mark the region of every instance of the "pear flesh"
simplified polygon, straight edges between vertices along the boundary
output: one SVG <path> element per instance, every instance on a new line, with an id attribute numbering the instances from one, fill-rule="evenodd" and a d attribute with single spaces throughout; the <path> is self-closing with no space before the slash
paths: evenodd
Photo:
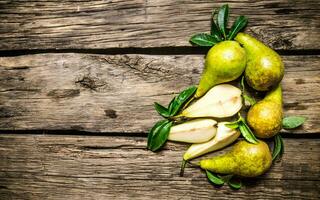
<path id="1" fill-rule="evenodd" d="M 222 84 L 214 87 L 209 90 L 205 95 L 182 111 L 181 116 L 188 117 L 186 118 L 208 117 L 223 118 L 232 116 L 238 112 L 242 108 L 242 103 L 241 90 L 234 86 L 229 84 Z"/>
<path id="2" fill-rule="evenodd" d="M 215 120 L 211 119 L 198 119 L 190 121 L 180 124 L 171 127 L 168 138 L 168 140 L 181 142 L 192 143 L 201 143 L 206 142 L 214 137 L 216 134 L 217 129 L 215 125 L 218 123 Z"/>
<path id="3" fill-rule="evenodd" d="M 231 174 L 240 176 L 245 177 L 255 177 L 264 174 L 270 167 L 272 163 L 272 157 L 268 146 L 264 141 L 259 141 L 258 144 L 253 144 L 243 140 L 236 143 L 231 151 L 223 155 L 217 156 L 210 159 L 201 160 L 200 163 L 201 168 L 207 170 L 217 173 L 224 174 Z"/>
<path id="4" fill-rule="evenodd" d="M 197 91 L 196 90 L 195 98 L 198 98 L 204 95 L 209 89 L 218 84 L 229 82 L 238 78 L 242 74 L 245 69 L 246 63 L 246 54 L 245 50 L 241 47 L 239 43 L 234 41 L 223 41 L 213 46 L 209 51 L 206 56 L 205 63 L 205 67 L 200 80 Z"/>
<path id="5" fill-rule="evenodd" d="M 224 124 L 228 123 L 229 122 L 222 122 L 218 123 L 217 133 L 215 137 L 211 140 L 205 143 L 191 145 L 184 155 L 183 158 L 185 160 L 189 160 L 198 157 L 207 153 L 221 149 L 235 141 L 240 135 L 240 132 L 237 130 L 229 128 Z"/>
<path id="6" fill-rule="evenodd" d="M 281 86 L 279 85 L 267 94 L 265 98 L 251 107 L 248 113 L 247 118 L 248 125 L 252 128 L 255 135 L 260 138 L 270 138 L 274 136 L 281 130 L 282 126 L 283 111 L 282 106 L 282 93 Z"/>
<path id="7" fill-rule="evenodd" d="M 242 45 L 246 51 L 247 55 L 247 65 L 245 71 L 245 77 L 248 84 L 254 89 L 258 91 L 267 91 L 274 87 L 280 83 L 284 75 L 284 65 L 280 56 L 273 50 L 264 44 L 253 37 L 247 34 L 243 33 L 238 33 L 234 40 L 238 41 Z"/>

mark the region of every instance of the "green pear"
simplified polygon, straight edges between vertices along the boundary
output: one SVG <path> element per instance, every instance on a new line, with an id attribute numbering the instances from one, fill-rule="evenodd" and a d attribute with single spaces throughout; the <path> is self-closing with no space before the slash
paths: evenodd
<path id="1" fill-rule="evenodd" d="M 240 132 L 238 130 L 227 127 L 226 124 L 230 122 L 219 122 L 218 125 L 216 136 L 214 138 L 207 142 L 199 144 L 195 144 L 191 145 L 187 151 L 185 153 L 183 157 L 184 160 L 189 160 L 198 157 L 207 153 L 221 149 L 225 147 L 233 142 L 240 136 Z"/>
<path id="2" fill-rule="evenodd" d="M 282 79 L 284 75 L 284 65 L 280 56 L 273 50 L 264 44 L 253 37 L 247 34 L 243 33 L 238 33 L 235 39 L 237 41 L 243 46 L 246 51 L 247 55 L 247 65 L 245 71 L 245 77 L 248 84 L 254 89 L 258 91 L 267 91 L 279 84 Z"/>
<path id="3" fill-rule="evenodd" d="M 253 105 L 250 109 L 247 116 L 247 120 L 248 124 L 253 130 L 255 135 L 260 138 L 269 138 L 275 135 L 281 130 L 282 126 L 283 111 L 282 106 L 282 91 L 280 83 L 277 87 L 272 90 L 266 95 L 264 99 Z"/>
<path id="4" fill-rule="evenodd" d="M 198 98 L 204 95 L 209 89 L 218 84 L 222 83 L 229 82 L 238 78 L 243 72 L 245 68 L 246 64 L 246 53 L 244 49 L 240 46 L 238 42 L 232 41 L 224 41 L 217 44 L 210 49 L 206 56 L 205 63 L 205 67 L 203 72 L 196 92 L 194 97 Z"/>
<path id="5" fill-rule="evenodd" d="M 216 126 L 217 122 L 215 120 L 211 119 L 196 119 L 194 120 L 188 121 L 184 123 L 172 126 L 169 133 L 168 140 L 180 142 L 193 143 L 201 143 L 206 142 L 213 138 L 216 134 L 217 129 Z"/>
<path id="6" fill-rule="evenodd" d="M 187 118 L 210 117 L 221 118 L 233 116 L 235 114 L 241 109 L 242 105 L 242 99 L 241 95 L 242 93 L 240 89 L 232 85 L 228 84 L 220 84 L 212 88 L 202 97 L 182 111 L 182 112 L 179 116 L 187 117 Z"/>
<path id="7" fill-rule="evenodd" d="M 258 144 L 253 144 L 244 140 L 237 142 L 234 146 L 231 151 L 223 155 L 217 156 L 210 159 L 200 160 L 200 168 L 207 170 L 217 173 L 222 174 L 231 174 L 240 176 L 245 177 L 255 177 L 264 174 L 270 167 L 272 163 L 272 157 L 268 146 L 264 141 L 259 141 Z"/>

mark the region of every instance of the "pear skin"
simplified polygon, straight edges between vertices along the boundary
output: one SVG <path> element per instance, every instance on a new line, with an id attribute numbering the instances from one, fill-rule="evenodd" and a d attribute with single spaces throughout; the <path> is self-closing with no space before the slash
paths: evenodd
<path id="1" fill-rule="evenodd" d="M 201 160 L 200 163 L 201 168 L 207 170 L 217 173 L 226 174 L 232 174 L 244 177 L 255 177 L 264 174 L 270 167 L 272 163 L 272 157 L 268 145 L 264 142 L 260 140 L 257 144 L 252 144 L 244 140 L 243 140 L 236 143 L 231 151 L 223 155 L 217 156 L 210 159 Z"/>
<path id="2" fill-rule="evenodd" d="M 258 91 L 268 91 L 280 83 L 284 75 L 284 65 L 280 56 L 273 50 L 264 44 L 253 37 L 247 34 L 243 33 L 238 33 L 235 39 L 237 41 L 243 46 L 246 51 L 247 55 L 247 65 L 245 71 L 245 77 L 248 84 L 254 89 Z"/>
<path id="3" fill-rule="evenodd" d="M 198 88 L 194 97 L 198 98 L 204 95 L 209 89 L 218 84 L 222 83 L 229 82 L 238 78 L 243 72 L 245 68 L 246 64 L 246 53 L 244 49 L 240 46 L 238 42 L 232 41 L 224 41 L 217 44 L 211 48 L 207 54 L 205 61 L 205 67 L 203 72 L 199 83 Z"/>
<path id="4" fill-rule="evenodd" d="M 248 125 L 252 128 L 255 135 L 260 138 L 270 138 L 274 136 L 281 130 L 282 126 L 283 111 L 282 106 L 282 92 L 281 85 L 279 85 L 269 92 L 264 99 L 257 103 L 251 107 L 248 113 L 247 118 Z"/>

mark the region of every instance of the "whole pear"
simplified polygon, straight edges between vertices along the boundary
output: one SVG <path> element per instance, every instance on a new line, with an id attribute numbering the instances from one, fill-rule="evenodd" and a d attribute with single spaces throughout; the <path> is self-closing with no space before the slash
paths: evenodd
<path id="1" fill-rule="evenodd" d="M 248 84 L 254 89 L 258 91 L 267 91 L 279 84 L 282 79 L 284 75 L 284 65 L 280 56 L 273 50 L 264 44 L 253 37 L 247 34 L 243 33 L 238 33 L 235 39 L 237 41 L 243 46 L 247 54 L 247 65 L 245 71 L 245 77 Z"/>
<path id="2" fill-rule="evenodd" d="M 272 157 L 268 146 L 264 141 L 260 141 L 256 144 L 250 143 L 244 140 L 243 140 L 236 143 L 231 151 L 223 155 L 217 156 L 210 159 L 202 160 L 200 161 L 200 165 L 202 169 L 208 170 L 216 173 L 227 174 L 231 174 L 240 176 L 245 177 L 255 177 L 264 174 L 270 167 L 272 163 Z"/>
<path id="3" fill-rule="evenodd" d="M 248 125 L 252 128 L 255 135 L 260 138 L 269 138 L 275 135 L 281 130 L 282 126 L 283 111 L 282 106 L 282 91 L 280 83 L 277 87 L 272 90 L 266 95 L 264 99 L 253 105 L 250 109 L 248 113 L 247 118 Z"/>
<path id="4" fill-rule="evenodd" d="M 246 64 L 246 53 L 244 49 L 240 46 L 238 42 L 232 41 L 224 41 L 217 44 L 210 49 L 206 56 L 205 63 L 205 67 L 203 72 L 199 83 L 198 88 L 194 97 L 198 98 L 204 95 L 209 89 L 218 84 L 228 82 L 237 79 L 243 72 L 245 68 Z"/>

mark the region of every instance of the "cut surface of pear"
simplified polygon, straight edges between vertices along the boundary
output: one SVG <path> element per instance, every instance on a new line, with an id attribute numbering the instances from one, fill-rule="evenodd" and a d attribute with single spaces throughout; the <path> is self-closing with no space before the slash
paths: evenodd
<path id="1" fill-rule="evenodd" d="M 205 142 L 213 138 L 216 134 L 216 130 L 217 130 L 216 126 L 217 122 L 215 120 L 211 119 L 197 119 L 180 124 L 171 127 L 168 138 L 168 140 L 181 142 L 192 143 L 200 143 Z"/>
<path id="2" fill-rule="evenodd" d="M 226 126 L 225 124 L 229 122 L 221 122 L 219 123 L 218 124 L 217 133 L 215 137 L 209 141 L 204 143 L 191 145 L 184 155 L 183 158 L 185 160 L 189 160 L 200 156 L 213 151 L 221 149 L 235 141 L 240 135 L 240 133 L 238 130 L 232 129 Z"/>
<path id="3" fill-rule="evenodd" d="M 233 116 L 235 114 L 240 110 L 242 106 L 242 102 L 241 91 L 240 89 L 232 85 L 228 84 L 222 84 L 213 87 L 202 97 L 192 104 L 188 106 L 184 111 L 183 109 L 181 116 L 190 118 L 203 117 L 210 117 L 221 118 Z"/>

